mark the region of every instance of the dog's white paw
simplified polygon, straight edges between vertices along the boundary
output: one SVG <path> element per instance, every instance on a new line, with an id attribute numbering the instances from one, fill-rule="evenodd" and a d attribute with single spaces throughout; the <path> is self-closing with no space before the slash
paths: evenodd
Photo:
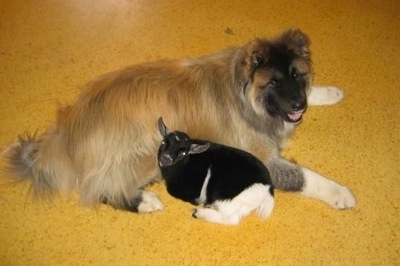
<path id="1" fill-rule="evenodd" d="M 337 183 L 316 173 L 311 170 L 306 168 L 301 168 L 304 174 L 305 182 L 302 193 L 305 196 L 321 200 L 327 203 L 331 206 L 336 209 L 343 209 L 354 208 L 356 205 L 356 199 L 348 188 Z"/>
<path id="2" fill-rule="evenodd" d="M 164 209 L 164 205 L 163 204 L 159 199 L 155 193 L 148 191 L 143 191 L 142 194 L 141 198 L 142 200 L 138 206 L 138 212 L 141 213 L 149 213 L 162 210 Z"/>
<path id="3" fill-rule="evenodd" d="M 344 92 L 340 89 L 336 87 L 317 87 L 313 86 L 311 89 L 310 93 L 308 96 L 308 104 L 311 105 L 332 105 L 337 103 L 343 100 L 344 96 Z"/>
<path id="4" fill-rule="evenodd" d="M 348 188 L 335 183 L 335 185 L 331 187 L 330 192 L 326 199 L 327 201 L 331 206 L 332 207 L 336 209 L 345 209 L 354 208 L 356 205 L 356 199 Z"/>

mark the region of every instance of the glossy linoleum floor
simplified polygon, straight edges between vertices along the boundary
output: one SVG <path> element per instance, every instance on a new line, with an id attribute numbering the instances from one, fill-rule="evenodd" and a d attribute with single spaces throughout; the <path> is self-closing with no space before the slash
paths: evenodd
<path id="1" fill-rule="evenodd" d="M 78 204 L 76 195 L 57 198 L 52 203 L 33 201 L 27 184 L 12 184 L 5 178 L 0 178 L 0 265 L 400 265 L 400 207 L 400 147 L 400 22 L 399 18 L 400 6 L 397 0 L 281 1 L 237 1 L 75 0 L 62 1 L 50 0 L 0 0 L 0 146 L 4 148 L 16 141 L 19 133 L 43 131 L 55 118 L 57 102 L 72 103 L 87 82 L 99 75 L 132 64 L 164 58 L 178 58 L 212 53 L 232 45 L 241 45 L 256 37 L 271 37 L 290 27 L 299 27 L 310 36 L 316 85 L 336 85 L 344 90 L 347 98 L 335 106 L 310 108 L 284 155 L 349 187 L 357 197 L 357 208 L 345 211 L 334 210 L 325 204 L 290 193 L 276 192 L 276 207 L 270 219 L 263 221 L 253 214 L 246 218 L 236 227 L 219 226 L 191 218 L 192 206 L 174 199 L 167 194 L 163 184 L 152 185 L 149 189 L 157 192 L 166 207 L 165 211 L 147 215 L 139 215 L 115 210 L 106 206 L 91 209 Z"/>

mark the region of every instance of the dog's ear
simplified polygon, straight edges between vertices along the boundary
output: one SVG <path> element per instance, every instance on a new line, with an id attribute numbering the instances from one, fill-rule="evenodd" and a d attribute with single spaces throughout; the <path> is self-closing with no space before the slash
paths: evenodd
<path id="1" fill-rule="evenodd" d="M 255 39 L 245 45 L 242 49 L 242 53 L 240 59 L 241 63 L 237 64 L 236 73 L 237 78 L 242 83 L 246 83 L 249 79 L 252 74 L 263 62 L 267 61 L 269 53 L 269 47 L 266 41 L 259 39 Z"/>
<path id="2" fill-rule="evenodd" d="M 283 33 L 280 39 L 287 47 L 290 50 L 302 57 L 309 59 L 310 54 L 309 50 L 310 42 L 308 36 L 300 30 L 298 29 L 290 29 Z"/>
<path id="3" fill-rule="evenodd" d="M 244 61 L 245 65 L 251 69 L 254 69 L 267 60 L 268 56 L 268 45 L 260 39 L 255 39 L 247 44 L 244 48 Z"/>

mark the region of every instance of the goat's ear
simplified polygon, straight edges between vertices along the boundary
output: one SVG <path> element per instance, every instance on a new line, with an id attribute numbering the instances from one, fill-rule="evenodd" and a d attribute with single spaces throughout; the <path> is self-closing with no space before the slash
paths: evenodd
<path id="1" fill-rule="evenodd" d="M 161 116 L 158 120 L 158 127 L 160 132 L 162 136 L 165 136 L 169 134 L 169 130 L 168 129 L 165 125 Z"/>
<path id="2" fill-rule="evenodd" d="M 189 154 L 197 154 L 202 153 L 208 150 L 210 146 L 210 143 L 207 143 L 203 145 L 196 144 L 192 144 L 190 147 Z"/>

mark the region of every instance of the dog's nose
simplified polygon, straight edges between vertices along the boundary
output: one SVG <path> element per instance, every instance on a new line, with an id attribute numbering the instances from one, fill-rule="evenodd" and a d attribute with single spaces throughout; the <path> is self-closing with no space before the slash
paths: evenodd
<path id="1" fill-rule="evenodd" d="M 296 102 L 292 102 L 291 107 L 293 111 L 300 111 L 304 109 L 305 109 L 306 103 L 303 101 L 294 101 Z"/>

